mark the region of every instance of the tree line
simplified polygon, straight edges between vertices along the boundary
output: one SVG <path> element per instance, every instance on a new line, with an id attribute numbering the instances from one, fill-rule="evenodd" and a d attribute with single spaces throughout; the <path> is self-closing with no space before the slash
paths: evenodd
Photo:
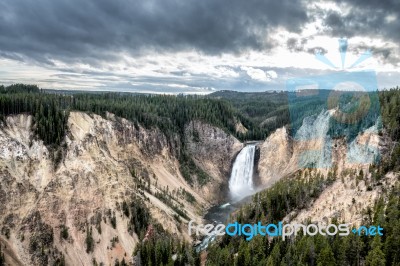
<path id="1" fill-rule="evenodd" d="M 66 133 L 68 116 L 70 111 L 80 111 L 97 114 L 104 117 L 108 111 L 119 117 L 125 118 L 133 122 L 137 128 L 139 124 L 146 128 L 159 128 L 168 138 L 171 147 L 180 147 L 175 152 L 180 162 L 181 173 L 189 183 L 203 185 L 211 178 L 197 166 L 187 152 L 184 139 L 185 127 L 190 121 L 199 120 L 218 127 L 242 140 L 256 138 L 260 131 L 253 131 L 248 123 L 249 130 L 246 134 L 236 133 L 236 124 L 242 115 L 227 101 L 199 96 L 144 95 L 120 93 L 78 93 L 74 94 L 60 93 L 48 93 L 34 85 L 16 84 L 10 86 L 0 86 L 0 118 L 4 123 L 7 116 L 16 114 L 25 113 L 32 114 L 34 121 L 34 130 L 36 134 L 45 144 L 52 148 L 56 166 L 60 159 L 60 146 L 64 145 L 64 137 Z"/>
<path id="2" fill-rule="evenodd" d="M 301 232 L 294 238 L 283 241 L 277 237 L 270 239 L 266 237 L 257 235 L 250 241 L 246 241 L 244 236 L 224 236 L 207 250 L 207 265 L 267 265 L 271 266 L 304 265 L 329 266 L 356 265 L 384 266 L 400 265 L 400 185 L 398 184 L 383 194 L 372 208 L 365 210 L 363 216 L 363 225 L 367 226 L 374 225 L 379 225 L 384 228 L 384 235 L 372 237 L 364 234 L 359 235 L 351 233 L 347 236 L 323 236 L 318 234 L 314 236 L 304 236 Z M 264 224 L 277 222 L 281 220 L 292 211 L 304 208 L 312 199 L 316 199 L 320 194 L 325 186 L 329 185 L 334 179 L 334 172 L 330 178 L 323 178 L 317 174 L 313 179 L 295 178 L 282 180 L 269 189 L 254 196 L 251 204 L 245 205 L 234 217 L 241 223 L 255 223 L 260 221 Z M 338 220 L 334 218 L 331 223 L 339 224 Z"/>
<path id="3" fill-rule="evenodd" d="M 383 236 L 370 237 L 365 235 L 333 236 L 305 236 L 299 235 L 295 238 L 288 241 L 282 241 L 276 238 L 270 239 L 260 236 L 255 236 L 251 241 L 247 241 L 242 237 L 224 237 L 218 242 L 209 248 L 207 256 L 207 265 L 330 265 L 334 266 L 345 265 L 360 265 L 385 266 L 400 265 L 400 187 L 398 183 L 389 190 L 384 190 L 382 195 L 372 208 L 367 208 L 363 215 L 363 225 L 379 225 L 384 228 Z M 334 171 L 325 179 L 317 174 L 310 179 L 293 179 L 281 180 L 271 188 L 254 196 L 251 204 L 246 205 L 238 212 L 237 217 L 242 223 L 249 223 L 260 220 L 264 222 L 276 222 L 295 210 L 301 209 L 318 196 L 325 187 L 329 185 L 336 176 Z M 372 182 L 378 185 L 383 175 L 390 171 L 400 171 L 400 88 L 396 87 L 389 90 L 380 91 L 377 95 L 379 98 L 379 102 L 374 99 L 373 108 L 379 104 L 382 127 L 378 129 L 381 136 L 388 136 L 394 142 L 388 154 L 377 163 L 370 166 L 369 171 L 372 177 Z M 323 99 L 310 99 L 293 106 L 300 111 L 295 113 L 299 116 L 297 120 L 300 124 L 302 115 L 313 106 L 314 110 L 323 110 Z M 371 116 L 359 127 L 367 128 L 375 123 Z M 330 130 L 343 130 L 334 127 Z M 339 223 L 334 218 L 332 223 Z"/>

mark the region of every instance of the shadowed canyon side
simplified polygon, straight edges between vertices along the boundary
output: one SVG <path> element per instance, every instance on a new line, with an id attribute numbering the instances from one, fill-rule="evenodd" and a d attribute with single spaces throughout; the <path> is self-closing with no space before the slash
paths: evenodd
<path id="1" fill-rule="evenodd" d="M 132 252 L 139 241 L 143 238 L 132 224 L 132 216 L 126 216 L 127 209 L 131 213 L 142 205 L 149 210 L 149 214 L 169 232 L 188 239 L 183 221 L 193 220 L 200 221 L 202 213 L 207 206 L 211 206 L 217 199 L 215 189 L 228 180 L 225 174 L 237 152 L 241 147 L 241 143 L 221 130 L 206 124 L 195 123 L 200 141 L 190 144 L 193 155 L 199 164 L 213 179 L 202 186 L 198 185 L 190 186 L 180 174 L 179 163 L 176 157 L 179 147 L 175 147 L 162 132 L 156 129 L 147 129 L 110 114 L 106 118 L 79 112 L 71 112 L 68 121 L 68 131 L 64 148 L 57 166 L 53 162 L 54 152 L 34 136 L 32 116 L 23 114 L 7 117 L 0 129 L 0 169 L 1 173 L 0 202 L 3 207 L 0 211 L 2 232 L 9 232 L 2 240 L 7 247 L 4 251 L 7 261 L 14 257 L 17 264 L 27 265 L 31 264 L 40 265 L 63 260 L 69 265 L 91 265 L 93 257 L 107 265 L 114 263 L 115 259 L 130 261 Z M 91 252 L 87 253 L 88 239 L 92 242 Z M 169 193 L 175 196 L 167 200 L 164 195 Z M 210 157 L 217 148 L 221 152 Z M 52 252 L 41 253 L 43 249 Z M 188 130 L 188 139 L 192 136 Z"/>
<path id="2" fill-rule="evenodd" d="M 188 152 L 193 159 L 197 166 L 210 175 L 211 179 L 208 184 L 201 189 L 201 193 L 209 199 L 212 199 L 214 203 L 218 203 L 221 201 L 225 200 L 227 192 L 227 182 L 230 174 L 233 161 L 236 156 L 243 147 L 243 144 L 233 136 L 225 132 L 221 128 L 214 127 L 199 121 L 193 121 L 185 127 L 185 142 L 187 146 Z"/>

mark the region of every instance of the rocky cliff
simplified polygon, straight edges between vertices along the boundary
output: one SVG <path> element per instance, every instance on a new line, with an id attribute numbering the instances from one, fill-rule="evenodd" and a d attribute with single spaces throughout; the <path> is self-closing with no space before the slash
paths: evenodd
<path id="1" fill-rule="evenodd" d="M 365 169 L 372 163 L 379 158 L 378 154 L 382 154 L 386 152 L 387 144 L 381 135 L 379 137 L 376 125 L 362 132 L 354 139 L 348 142 L 343 138 L 333 138 L 328 134 L 329 126 L 329 121 L 335 111 L 330 110 L 321 112 L 318 116 L 305 118 L 302 125 L 298 130 L 295 135 L 291 134 L 286 127 L 278 129 L 259 145 L 260 149 L 260 157 L 257 170 L 258 170 L 261 185 L 265 187 L 285 176 L 291 174 L 300 169 L 309 168 L 314 168 L 324 173 L 336 167 L 339 173 L 345 169 Z"/>
<path id="2" fill-rule="evenodd" d="M 226 182 L 230 175 L 231 167 L 238 152 L 243 148 L 243 144 L 234 137 L 223 131 L 222 129 L 210 126 L 199 121 L 194 121 L 186 126 L 185 133 L 188 152 L 194 160 L 197 165 L 212 177 L 209 183 L 202 188 L 203 195 L 206 195 L 206 198 L 214 199 L 218 201 L 225 195 L 222 193 L 228 189 Z"/>
<path id="3" fill-rule="evenodd" d="M 68 121 L 68 130 L 63 147 L 56 151 L 50 147 L 46 147 L 34 134 L 32 117 L 24 114 L 8 117 L 0 127 L 0 209 L 1 240 L 6 259 L 16 265 L 43 265 L 63 261 L 68 265 L 90 265 L 95 261 L 107 265 L 112 264 L 116 258 L 128 261 L 140 237 L 132 226 L 129 216 L 124 215 L 124 207 L 141 203 L 149 210 L 152 218 L 163 226 L 166 231 L 187 237 L 183 222 L 189 219 L 200 220 L 203 210 L 216 200 L 214 196 L 215 187 L 227 181 L 230 163 L 241 146 L 240 142 L 226 134 L 221 130 L 196 121 L 186 128 L 190 152 L 196 163 L 213 179 L 204 186 L 190 186 L 180 174 L 177 156 L 178 147 L 172 146 L 178 142 L 170 141 L 159 129 L 147 129 L 108 113 L 106 118 L 79 112 L 71 112 Z M 194 128 L 197 132 L 198 140 L 191 140 Z M 171 195 L 168 201 L 158 195 L 164 194 Z"/>
<path id="4" fill-rule="evenodd" d="M 399 178 L 399 174 L 389 173 L 381 178 L 379 182 L 373 179 L 369 170 L 369 166 L 388 154 L 392 141 L 384 134 L 378 134 L 378 130 L 376 125 L 362 132 L 354 139 L 349 142 L 342 138 L 332 138 L 328 133 L 329 119 L 335 111 L 331 110 L 322 112 L 319 116 L 306 118 L 300 128 L 293 137 L 285 127 L 277 130 L 259 145 L 260 149 L 260 159 L 258 165 L 259 181 L 262 187 L 268 187 L 281 178 L 293 176 L 294 173 L 302 173 L 306 170 L 327 175 L 329 171 L 335 170 L 336 180 L 306 209 L 291 214 L 285 218 L 286 221 L 303 222 L 310 220 L 314 222 L 327 222 L 334 218 L 350 223 L 359 225 L 362 221 L 362 213 L 367 208 L 373 206 L 382 191 L 390 188 Z"/>

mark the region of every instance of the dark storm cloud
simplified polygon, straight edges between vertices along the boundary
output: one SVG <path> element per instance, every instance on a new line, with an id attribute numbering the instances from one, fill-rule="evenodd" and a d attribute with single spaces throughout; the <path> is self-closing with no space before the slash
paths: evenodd
<path id="1" fill-rule="evenodd" d="M 305 50 L 305 45 L 307 42 L 307 40 L 306 39 L 290 38 L 289 38 L 286 43 L 286 45 L 289 51 L 294 52 L 300 52 Z"/>
<path id="2" fill-rule="evenodd" d="M 386 24 L 385 19 L 386 14 L 382 11 L 374 11 L 372 12 L 364 10 L 357 9 L 352 9 L 353 11 L 346 15 L 344 15 L 337 11 L 330 11 L 326 12 L 324 24 L 329 27 L 327 32 L 334 36 L 346 37 L 363 36 L 375 36 L 373 37 L 381 36 L 385 33 L 383 28 Z"/>
<path id="3" fill-rule="evenodd" d="M 139 55 L 144 52 L 157 51 L 195 50 L 209 54 L 218 54 L 224 52 L 238 53 L 247 49 L 261 50 L 271 48 L 271 44 L 268 39 L 268 30 L 279 25 L 293 32 L 299 32 L 302 25 L 308 21 L 306 10 L 301 4 L 290 0 L 252 0 L 248 1 L 236 0 L 190 0 L 182 1 L 148 0 L 144 1 L 128 0 L 92 0 L 88 1 L 68 0 L 55 1 L 49 0 L 26 1 L 22 0 L 7 0 L 0 3 L 0 47 L 1 55 L 9 57 L 17 56 L 26 60 L 30 59 L 48 64 L 52 63 L 51 59 L 68 60 L 77 60 L 94 65 L 110 60 L 116 60 L 121 51 L 134 55 Z"/>
<path id="4" fill-rule="evenodd" d="M 335 2 L 339 5 L 343 5 L 351 9 L 345 15 L 337 11 L 330 10 L 326 11 L 321 11 L 323 14 L 323 23 L 327 28 L 326 32 L 331 35 L 337 37 L 346 37 L 363 36 L 373 38 L 379 38 L 385 41 L 390 41 L 396 43 L 400 42 L 400 14 L 400 1 L 396 0 L 384 0 L 380 1 L 370 0 L 339 0 Z M 374 54 L 380 56 L 383 62 L 395 65 L 399 62 L 398 54 L 400 53 L 400 47 L 398 46 L 395 48 L 382 48 L 372 47 Z"/>
<path id="5" fill-rule="evenodd" d="M 327 53 L 328 52 L 325 48 L 318 46 L 316 47 L 312 47 L 307 49 L 307 52 L 311 54 L 322 54 L 322 55 Z"/>
<path id="6" fill-rule="evenodd" d="M 361 44 L 357 44 L 350 50 L 356 54 L 360 54 L 365 52 L 366 51 L 371 51 L 374 57 L 378 57 L 382 62 L 387 62 L 392 64 L 395 65 L 400 61 L 399 52 L 398 54 L 399 48 L 397 47 L 389 47 L 386 45 L 382 46 L 378 46 L 366 44 L 364 43 L 359 43 Z"/>
<path id="7" fill-rule="evenodd" d="M 396 0 L 384 0 L 380 1 L 370 0 L 337 0 L 336 4 L 344 4 L 348 7 L 350 7 L 350 12 L 344 15 L 337 11 L 330 10 L 324 13 L 324 22 L 325 26 L 328 26 L 328 31 L 333 35 L 347 37 L 359 36 L 380 37 L 386 38 L 387 40 L 400 41 L 400 35 L 397 33 L 400 32 L 400 1 Z"/>
<path id="8" fill-rule="evenodd" d="M 326 54 L 327 52 L 328 51 L 324 48 L 319 46 L 315 47 L 310 47 L 306 48 L 306 43 L 307 45 L 308 40 L 304 38 L 300 39 L 294 38 L 289 38 L 286 43 L 286 46 L 289 51 L 294 52 L 306 52 L 311 54 L 315 54 L 319 53 L 320 54 Z"/>

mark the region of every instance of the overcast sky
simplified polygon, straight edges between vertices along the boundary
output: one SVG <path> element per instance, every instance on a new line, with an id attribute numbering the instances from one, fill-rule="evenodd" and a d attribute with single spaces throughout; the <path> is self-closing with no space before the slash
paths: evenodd
<path id="1" fill-rule="evenodd" d="M 284 90 L 286 79 L 344 71 L 375 70 L 378 77 L 378 87 L 385 88 L 400 85 L 399 75 L 400 61 L 400 0 L 349 0 L 331 1 L 255 0 L 112 0 L 34 0 L 5 0 L 0 2 L 0 84 L 23 83 L 36 84 L 43 88 L 56 89 L 99 90 L 167 93 L 197 93 L 202 94 L 224 89 L 244 91 Z M 343 71 L 339 49 L 338 38 L 348 38 L 348 51 Z M 359 56 L 369 48 L 374 55 L 356 67 L 348 69 Z M 315 59 L 315 52 L 323 53 L 337 68 L 333 68 Z"/>

